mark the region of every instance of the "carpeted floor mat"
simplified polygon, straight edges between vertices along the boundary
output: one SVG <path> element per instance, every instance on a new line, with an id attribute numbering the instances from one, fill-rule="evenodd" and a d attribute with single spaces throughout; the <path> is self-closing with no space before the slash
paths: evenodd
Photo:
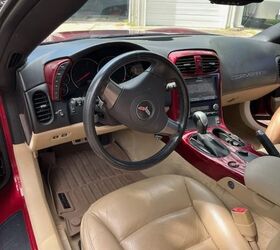
<path id="1" fill-rule="evenodd" d="M 76 150 L 60 150 L 56 152 L 56 162 L 53 167 L 49 169 L 49 186 L 58 215 L 65 219 L 66 224 L 69 235 L 72 236 L 80 232 L 80 228 L 81 218 L 91 204 L 103 196 L 119 188 L 145 178 L 140 172 L 134 172 L 122 171 L 112 168 L 101 159 L 96 156 L 88 146 L 86 147 L 81 147 Z M 128 158 L 119 146 L 115 144 L 111 144 L 107 146 L 107 150 L 112 154 L 116 156 L 120 159 L 127 160 Z"/>

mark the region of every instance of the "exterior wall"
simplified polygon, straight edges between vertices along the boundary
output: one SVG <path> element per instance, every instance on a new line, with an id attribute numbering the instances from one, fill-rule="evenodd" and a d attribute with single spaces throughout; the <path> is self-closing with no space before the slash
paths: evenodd
<path id="1" fill-rule="evenodd" d="M 70 18 L 73 20 L 83 20 L 81 21 L 93 19 L 94 20 L 111 20 L 115 21 L 122 20 L 127 20 L 128 16 L 128 6 L 129 0 L 113 0 L 115 1 L 107 0 L 87 0 L 87 2 Z"/>
<path id="2" fill-rule="evenodd" d="M 224 28 L 227 26 L 230 7 L 223 5 L 215 5 L 210 3 L 209 0 L 172 0 L 174 1 L 166 0 L 146 0 L 146 25 L 159 26 L 172 26 L 194 28 Z"/>
<path id="3" fill-rule="evenodd" d="M 146 1 L 148 0 L 129 0 L 129 22 L 131 25 L 140 26 L 145 26 L 146 24 Z"/>
<path id="4" fill-rule="evenodd" d="M 278 0 L 263 0 L 265 1 L 261 4 L 257 5 L 257 7 L 255 7 L 255 9 L 253 13 L 255 18 L 273 19 L 279 14 L 280 8 L 280 1 Z"/>

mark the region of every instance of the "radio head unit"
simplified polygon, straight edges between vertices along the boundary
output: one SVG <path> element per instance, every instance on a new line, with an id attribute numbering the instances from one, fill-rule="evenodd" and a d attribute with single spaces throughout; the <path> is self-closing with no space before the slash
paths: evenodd
<path id="1" fill-rule="evenodd" d="M 219 107 L 220 101 L 220 94 L 218 76 L 216 75 L 209 76 L 204 76 L 193 78 L 184 79 L 187 86 L 190 103 L 190 112 L 191 118 L 193 113 L 197 111 L 201 111 L 205 112 L 209 116 L 219 116 L 220 106 Z"/>
<path id="2" fill-rule="evenodd" d="M 211 76 L 209 77 L 201 77 L 195 78 L 185 79 L 187 86 L 190 102 L 195 102 L 199 101 L 212 100 L 218 99 L 218 86 L 217 77 L 215 76 Z"/>

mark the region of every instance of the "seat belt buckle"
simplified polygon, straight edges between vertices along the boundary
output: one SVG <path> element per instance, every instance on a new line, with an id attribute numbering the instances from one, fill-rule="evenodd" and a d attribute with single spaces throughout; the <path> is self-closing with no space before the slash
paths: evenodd
<path id="1" fill-rule="evenodd" d="M 247 241 L 251 242 L 252 241 L 256 241 L 257 231 L 256 225 L 253 217 L 249 209 L 242 207 L 237 207 L 230 210 L 234 221 L 241 234 L 241 235 L 245 237 Z"/>

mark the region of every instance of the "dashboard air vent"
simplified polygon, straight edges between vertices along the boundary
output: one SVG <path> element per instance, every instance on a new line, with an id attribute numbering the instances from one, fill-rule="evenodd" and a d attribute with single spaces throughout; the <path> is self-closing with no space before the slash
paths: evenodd
<path id="1" fill-rule="evenodd" d="M 52 120 L 53 116 L 51 106 L 49 100 L 49 99 L 46 93 L 42 91 L 36 91 L 33 95 L 32 101 L 33 99 L 33 105 L 35 112 L 36 117 L 39 123 L 44 124 L 46 124 Z"/>
<path id="2" fill-rule="evenodd" d="M 176 64 L 177 68 L 181 71 L 182 74 L 195 74 L 196 70 L 196 66 L 194 56 L 184 56 L 186 57 L 182 57 L 178 58 L 178 59 L 175 64 Z"/>
<path id="3" fill-rule="evenodd" d="M 212 73 L 218 71 L 219 67 L 219 61 L 217 57 L 212 55 L 202 55 L 201 58 L 201 62 L 202 72 L 207 74 L 208 73 Z"/>

